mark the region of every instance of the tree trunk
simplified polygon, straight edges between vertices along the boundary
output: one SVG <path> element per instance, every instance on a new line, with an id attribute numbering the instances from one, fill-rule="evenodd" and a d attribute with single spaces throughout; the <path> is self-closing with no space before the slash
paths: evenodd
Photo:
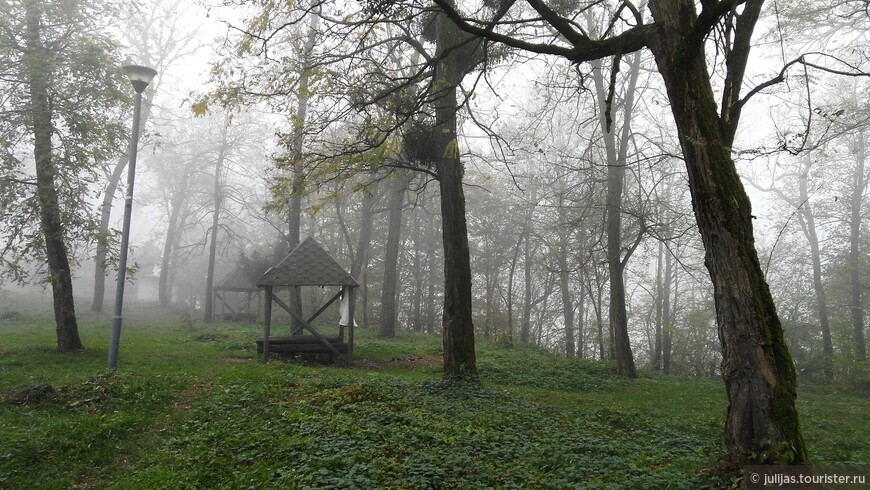
<path id="1" fill-rule="evenodd" d="M 856 148 L 856 164 L 850 204 L 850 241 L 849 262 L 851 297 L 851 311 L 855 348 L 855 359 L 861 363 L 867 360 L 866 347 L 864 333 L 864 311 L 862 303 L 863 282 L 861 276 L 861 252 L 860 247 L 862 215 L 861 215 L 864 193 L 867 186 L 867 178 L 865 174 L 866 151 L 864 130 L 860 130 L 857 135 Z"/>
<path id="2" fill-rule="evenodd" d="M 416 209 L 414 213 L 413 242 L 413 270 L 410 275 L 414 278 L 413 297 L 413 311 L 411 321 L 412 330 L 416 332 L 423 332 L 423 292 L 425 284 L 425 279 L 423 265 L 423 256 L 421 247 L 423 239 L 422 210 Z"/>
<path id="3" fill-rule="evenodd" d="M 105 284 L 107 273 L 107 267 L 110 223 L 114 197 L 124 171 L 127 167 L 130 158 L 128 150 L 118 158 L 106 185 L 100 210 L 100 226 L 99 231 L 100 237 L 96 244 L 95 257 L 94 288 L 91 311 L 98 312 L 102 311 L 105 293 Z M 139 127 L 141 136 L 149 117 L 153 98 L 155 92 L 153 87 L 146 91 L 142 107 Z"/>
<path id="4" fill-rule="evenodd" d="M 158 301 L 161 307 L 167 307 L 170 303 L 172 299 L 172 290 L 170 278 L 172 257 L 175 249 L 175 244 L 180 240 L 181 214 L 187 199 L 187 184 L 190 176 L 189 172 L 184 172 L 180 181 L 170 202 L 170 215 L 161 260 L 161 266 L 158 281 Z"/>
<path id="5" fill-rule="evenodd" d="M 578 313 L 577 311 L 578 322 L 577 326 L 578 332 L 578 336 L 577 357 L 585 360 L 586 345 L 587 343 L 585 327 L 586 310 L 585 303 L 585 294 L 583 294 L 582 285 L 582 277 L 581 279 L 581 285 L 580 294 L 577 295 L 577 301 Z"/>
<path id="6" fill-rule="evenodd" d="M 525 233 L 525 226 L 515 246 L 509 270 L 507 288 L 507 297 L 504 298 L 507 311 L 506 334 L 509 345 L 513 345 L 514 333 L 514 321 L 513 317 L 514 305 L 514 284 L 520 248 L 520 245 L 528 239 Z"/>
<path id="7" fill-rule="evenodd" d="M 531 321 L 531 312 L 533 305 L 533 283 L 532 270 L 534 262 L 534 251 L 531 243 L 533 220 L 538 201 L 538 186 L 537 182 L 533 181 L 529 184 L 529 198 L 527 211 L 524 219 L 522 232 L 523 242 L 523 266 L 524 282 L 523 305 L 523 314 L 520 329 L 520 343 L 526 343 L 530 342 Z"/>
<path id="8" fill-rule="evenodd" d="M 213 321 L 214 277 L 217 247 L 217 241 L 220 222 L 220 214 L 222 203 L 222 169 L 228 149 L 229 143 L 227 139 L 230 120 L 228 117 L 223 125 L 221 146 L 216 160 L 213 190 L 214 201 L 213 204 L 213 218 L 210 233 L 209 252 L 206 283 L 204 301 L 204 320 L 209 323 Z"/>
<path id="9" fill-rule="evenodd" d="M 829 382 L 833 377 L 833 348 L 830 327 L 826 292 L 823 286 L 820 250 L 813 209 L 809 201 L 809 194 L 807 184 L 808 175 L 811 165 L 811 158 L 808 153 L 805 157 L 805 167 L 799 178 L 799 200 L 802 205 L 799 216 L 801 223 L 810 246 L 813 275 L 813 280 L 819 324 L 822 333 L 824 357 L 823 362 L 823 368 L 825 379 Z"/>
<path id="10" fill-rule="evenodd" d="M 363 313 L 361 316 L 363 326 L 367 325 L 368 316 L 367 299 L 367 277 L 362 277 L 365 265 L 368 260 L 374 214 L 373 209 L 378 190 L 376 181 L 366 186 L 363 190 L 363 198 L 360 213 L 360 228 L 358 241 L 353 261 L 350 272 L 352 276 L 363 284 L 361 298 L 363 303 L 362 308 Z"/>
<path id="11" fill-rule="evenodd" d="M 559 281 L 560 292 L 562 300 L 562 304 L 565 338 L 565 352 L 568 357 L 573 357 L 575 353 L 574 324 L 574 312 L 573 299 L 570 290 L 570 271 L 568 267 L 568 236 L 559 236 L 558 251 Z M 559 221 L 560 233 L 566 233 L 568 220 L 565 199 L 566 190 L 563 188 L 558 191 L 557 202 L 559 217 Z"/>
<path id="12" fill-rule="evenodd" d="M 293 132 L 291 145 L 292 177 L 289 215 L 288 220 L 288 243 L 291 251 L 301 243 L 302 200 L 305 190 L 304 172 L 302 157 L 308 106 L 310 95 L 310 68 L 308 64 L 311 60 L 316 41 L 317 31 L 319 24 L 319 12 L 311 12 L 311 16 L 305 45 L 303 49 L 302 58 L 304 63 L 297 84 L 297 109 L 293 122 Z M 295 315 L 301 318 L 302 314 L 302 301 L 300 287 L 290 287 L 289 307 Z M 293 317 L 291 321 L 291 335 L 300 335 L 304 334 L 302 325 Z"/>
<path id="13" fill-rule="evenodd" d="M 520 329 L 520 343 L 530 343 L 531 323 L 532 299 L 533 290 L 532 289 L 533 284 L 532 277 L 532 256 L 529 236 L 527 237 L 523 245 L 524 259 L 524 282 L 523 305 L 523 314 Z"/>
<path id="14" fill-rule="evenodd" d="M 564 326 L 565 338 L 565 349 L 567 357 L 573 357 L 575 353 L 574 324 L 574 309 L 569 284 L 570 272 L 567 267 L 567 246 L 563 243 L 560 247 L 559 263 L 560 267 L 559 274 Z"/>
<path id="15" fill-rule="evenodd" d="M 96 244 L 95 257 L 94 288 L 91 311 L 96 312 L 102 312 L 105 293 L 105 285 L 107 273 L 107 266 L 110 222 L 112 205 L 117 188 L 124 170 L 129 162 L 129 155 L 126 153 L 118 159 L 107 183 L 100 209 L 100 233 Z M 145 126 L 140 123 L 140 127 Z"/>
<path id="16" fill-rule="evenodd" d="M 30 93 L 31 122 L 34 139 L 34 154 L 36 173 L 36 195 L 39 203 L 40 225 L 43 236 L 52 289 L 56 328 L 57 352 L 69 352 L 83 349 L 77 326 L 70 268 L 64 233 L 63 219 L 55 179 L 58 170 L 53 159 L 52 142 L 53 125 L 48 91 L 50 78 L 49 65 L 45 60 L 49 59 L 41 38 L 41 13 L 37 2 L 25 2 L 26 30 L 24 34 L 26 46 L 23 62 Z"/>
<path id="17" fill-rule="evenodd" d="M 435 333 L 437 322 L 437 298 L 438 294 L 437 287 L 440 278 L 443 277 L 443 261 L 439 262 L 437 255 L 437 228 L 433 226 L 430 231 L 431 235 L 427 241 L 428 273 L 429 274 L 427 296 L 426 302 L 425 329 L 426 333 Z"/>
<path id="18" fill-rule="evenodd" d="M 436 122 L 434 130 L 438 157 L 437 168 L 441 201 L 442 231 L 445 282 L 442 327 L 444 368 L 443 375 L 446 380 L 477 380 L 477 372 L 472 315 L 472 284 L 463 181 L 464 168 L 460 158 L 457 134 L 458 87 L 464 75 L 459 68 L 462 61 L 456 49 L 464 37 L 457 26 L 443 16 L 438 22 L 436 40 L 436 57 L 439 61 L 435 67 L 432 83 L 432 103 L 435 109 Z"/>
<path id="19" fill-rule="evenodd" d="M 593 311 L 595 315 L 596 326 L 596 333 L 598 348 L 598 359 L 603 361 L 606 357 L 606 350 L 604 341 L 603 328 L 602 287 L 597 273 L 595 274 L 596 282 L 596 289 L 593 291 L 592 279 L 587 276 L 585 283 L 587 293 L 592 304 Z"/>
<path id="20" fill-rule="evenodd" d="M 622 201 L 627 162 L 627 150 L 631 134 L 630 123 L 639 65 L 639 53 L 635 53 L 631 68 L 629 83 L 625 90 L 623 109 L 623 122 L 621 136 L 617 143 L 616 129 L 607 116 L 613 105 L 612 100 L 609 106 L 606 100 L 608 93 L 604 83 L 604 77 L 600 60 L 592 61 L 593 73 L 598 99 L 599 123 L 603 136 L 607 158 L 606 228 L 607 234 L 607 257 L 610 281 L 610 327 L 613 334 L 613 345 L 617 374 L 631 378 L 637 377 L 628 331 L 624 278 L 624 269 L 630 253 L 623 260 L 622 253 Z M 620 63 L 620 57 L 615 57 L 613 63 Z"/>
<path id="21" fill-rule="evenodd" d="M 656 276 L 655 303 L 654 339 L 651 366 L 654 371 L 660 371 L 662 366 L 661 357 L 662 359 L 662 329 L 663 307 L 663 287 L 664 249 L 664 242 L 659 242 L 658 250 Z"/>
<path id="22" fill-rule="evenodd" d="M 671 374 L 672 343 L 673 327 L 674 326 L 673 313 L 676 309 L 676 304 L 678 284 L 676 271 L 673 267 L 674 261 L 670 252 L 665 254 L 665 266 L 662 299 L 662 371 L 666 376 Z M 671 297 L 672 283 L 674 292 L 673 307 L 672 306 Z"/>
<path id="23" fill-rule="evenodd" d="M 727 122 L 720 120 L 707 69 L 703 43 L 693 38 L 695 31 L 687 27 L 698 23 L 694 2 L 689 0 L 660 1 L 649 4 L 659 28 L 657 40 L 650 46 L 666 87 L 686 164 L 695 215 L 705 248 L 705 263 L 713 283 L 719 336 L 723 352 L 722 371 L 729 402 L 726 418 L 725 439 L 730 463 L 737 467 L 750 462 L 765 464 L 805 464 L 808 458 L 795 407 L 796 393 L 796 375 L 770 291 L 764 278 L 755 248 L 750 204 L 731 157 L 731 141 L 725 133 Z M 760 1 L 746 3 L 744 13 L 760 10 Z"/>
<path id="24" fill-rule="evenodd" d="M 403 172 L 399 171 L 397 175 L 393 175 L 391 179 L 390 194 L 388 205 L 388 233 L 385 251 L 383 288 L 382 293 L 379 338 L 392 338 L 396 336 L 397 306 L 397 285 L 399 273 L 399 253 L 400 249 L 402 217 L 405 193 L 407 186 L 407 180 Z"/>

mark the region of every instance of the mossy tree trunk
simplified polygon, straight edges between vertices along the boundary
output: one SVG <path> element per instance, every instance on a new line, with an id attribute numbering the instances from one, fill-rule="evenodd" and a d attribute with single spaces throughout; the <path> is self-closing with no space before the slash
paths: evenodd
<path id="1" fill-rule="evenodd" d="M 464 168 L 460 158 L 457 135 L 458 87 L 464 75 L 457 50 L 462 39 L 467 37 L 451 22 L 443 18 L 438 21 L 436 44 L 436 57 L 439 61 L 435 68 L 432 84 L 432 104 L 435 109 L 436 123 L 434 128 L 438 154 L 437 169 L 441 201 L 442 233 L 444 252 L 444 270 L 445 284 L 442 322 L 444 378 L 451 380 L 473 380 L 477 378 L 477 373 L 472 316 L 472 284 L 463 181 Z"/>
<path id="2" fill-rule="evenodd" d="M 731 145 L 738 113 L 732 112 L 727 94 L 722 118 L 718 113 L 705 58 L 704 43 L 698 40 L 700 20 L 692 0 L 657 1 L 650 5 L 660 33 L 650 47 L 665 83 L 685 159 L 695 215 L 705 248 L 705 263 L 713 283 L 719 336 L 723 352 L 722 371 L 729 403 L 726 416 L 725 439 L 730 464 L 739 466 L 750 462 L 768 464 L 804 464 L 808 458 L 795 407 L 796 391 L 796 374 L 779 319 L 755 249 L 750 201 L 741 182 L 731 155 Z M 748 23 L 750 33 L 761 7 L 761 1 L 748 2 L 738 21 Z"/>

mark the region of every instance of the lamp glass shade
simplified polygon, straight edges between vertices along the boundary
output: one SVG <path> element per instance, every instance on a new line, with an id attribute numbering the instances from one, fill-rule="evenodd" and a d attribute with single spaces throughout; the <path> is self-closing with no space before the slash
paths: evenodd
<path id="1" fill-rule="evenodd" d="M 128 65 L 123 67 L 124 70 L 131 82 L 136 92 L 141 93 L 146 89 L 148 85 L 157 74 L 157 71 L 149 67 L 134 65 Z"/>

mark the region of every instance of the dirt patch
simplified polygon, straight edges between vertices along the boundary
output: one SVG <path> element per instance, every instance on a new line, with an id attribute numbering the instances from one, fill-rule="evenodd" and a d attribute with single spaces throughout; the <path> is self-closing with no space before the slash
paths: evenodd
<path id="1" fill-rule="evenodd" d="M 426 367 L 435 365 L 439 365 L 443 363 L 443 357 L 438 355 L 430 355 L 426 356 L 418 357 L 410 356 L 402 359 L 405 363 L 406 367 L 413 369 L 415 368 Z"/>
<path id="2" fill-rule="evenodd" d="M 437 365 L 442 363 L 442 357 L 438 355 L 430 355 L 426 356 L 408 356 L 389 359 L 388 360 L 359 358 L 354 359 L 354 365 L 362 368 L 375 370 L 386 369 L 399 366 L 403 366 L 408 369 L 414 369 Z"/>

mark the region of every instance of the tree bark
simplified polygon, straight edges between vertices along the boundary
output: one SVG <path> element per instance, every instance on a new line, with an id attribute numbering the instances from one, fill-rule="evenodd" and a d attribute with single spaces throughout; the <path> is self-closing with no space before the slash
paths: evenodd
<path id="1" fill-rule="evenodd" d="M 472 283 L 463 180 L 464 168 L 460 159 L 457 134 L 458 87 L 464 75 L 460 69 L 462 61 L 456 50 L 464 36 L 456 26 L 443 16 L 437 23 L 436 48 L 436 57 L 439 61 L 435 67 L 432 84 L 433 90 L 432 98 L 436 119 L 434 131 L 438 154 L 437 169 L 441 201 L 442 231 L 445 285 L 442 323 L 444 378 L 450 380 L 476 380 L 478 375 L 476 361 L 472 315 Z"/>
<path id="2" fill-rule="evenodd" d="M 722 371 L 729 402 L 726 418 L 725 438 L 729 462 L 736 467 L 751 462 L 766 464 L 804 464 L 808 459 L 796 408 L 796 375 L 770 291 L 764 277 L 755 248 L 750 204 L 731 156 L 731 141 L 728 137 L 728 120 L 720 119 L 707 70 L 703 43 L 694 37 L 699 34 L 691 27 L 699 24 L 694 2 L 689 0 L 662 1 L 649 4 L 658 28 L 658 36 L 650 46 L 666 87 L 686 164 L 695 215 L 705 248 L 705 263 L 713 283 L 719 336 L 723 352 Z M 751 29 L 760 8 L 760 1 L 748 1 L 743 14 Z"/>
<path id="3" fill-rule="evenodd" d="M 53 159 L 52 140 L 53 131 L 51 107 L 49 102 L 50 64 L 45 62 L 51 57 L 42 43 L 41 24 L 42 15 L 37 2 L 25 1 L 25 51 L 23 61 L 30 93 L 30 104 L 31 122 L 34 139 L 34 154 L 36 173 L 36 193 L 39 204 L 39 216 L 48 265 L 53 295 L 53 304 L 56 327 L 56 348 L 58 352 L 70 352 L 83 349 L 77 325 L 68 252 L 65 241 L 63 219 L 55 180 L 58 170 Z"/>

